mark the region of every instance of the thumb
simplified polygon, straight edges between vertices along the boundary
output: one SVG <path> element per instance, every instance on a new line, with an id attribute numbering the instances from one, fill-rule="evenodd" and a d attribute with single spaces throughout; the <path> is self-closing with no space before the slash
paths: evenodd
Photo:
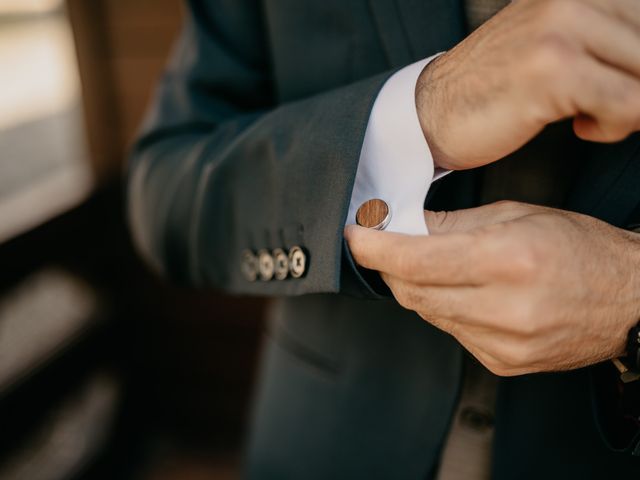
<path id="1" fill-rule="evenodd" d="M 538 212 L 545 207 L 536 206 L 518 202 L 508 201 L 502 201 L 474 208 L 449 211 L 440 211 L 436 212 L 427 210 L 424 211 L 425 221 L 429 232 L 433 235 L 457 232 L 464 232 L 489 225 L 506 222 L 528 215 Z"/>
<path id="2" fill-rule="evenodd" d="M 408 250 L 416 250 L 418 242 L 425 238 L 424 236 L 415 236 L 392 232 L 387 232 L 363 227 L 355 225 L 347 225 L 344 230 L 344 235 L 352 255 L 357 264 L 368 269 L 383 271 L 389 271 L 389 266 L 397 262 L 398 251 L 403 249 Z"/>

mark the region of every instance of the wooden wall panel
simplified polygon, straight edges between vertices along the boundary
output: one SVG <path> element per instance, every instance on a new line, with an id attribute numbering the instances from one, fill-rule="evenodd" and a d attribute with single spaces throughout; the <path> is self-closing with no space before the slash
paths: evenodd
<path id="1" fill-rule="evenodd" d="M 104 183 L 120 175 L 130 145 L 136 134 L 156 81 L 162 70 L 169 52 L 182 24 L 183 8 L 180 0 L 66 0 L 74 32 L 83 91 L 84 105 L 92 160 L 99 183 Z"/>

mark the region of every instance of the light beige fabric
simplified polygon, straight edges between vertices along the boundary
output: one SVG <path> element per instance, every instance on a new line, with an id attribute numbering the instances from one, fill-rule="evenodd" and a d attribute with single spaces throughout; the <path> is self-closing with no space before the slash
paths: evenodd
<path id="1" fill-rule="evenodd" d="M 474 359 L 469 357 L 466 361 L 461 394 L 441 459 L 441 466 L 436 480 L 489 480 L 491 475 L 491 454 L 494 432 L 493 419 L 494 421 L 497 381 L 497 377 L 489 372 Z"/>

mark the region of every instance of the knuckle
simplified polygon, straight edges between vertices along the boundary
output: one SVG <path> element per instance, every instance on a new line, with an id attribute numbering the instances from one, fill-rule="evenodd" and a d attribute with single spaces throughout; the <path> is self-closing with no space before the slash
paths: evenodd
<path id="1" fill-rule="evenodd" d="M 504 369 L 511 370 L 522 370 L 528 368 L 533 362 L 535 353 L 528 342 L 522 342 L 515 344 L 505 345 L 497 355 Z"/>
<path id="2" fill-rule="evenodd" d="M 545 79 L 555 78 L 559 76 L 563 76 L 573 71 L 573 62 L 576 57 L 574 48 L 566 37 L 564 33 L 553 31 L 547 31 L 542 33 L 536 42 L 529 59 L 529 73 L 534 81 Z"/>
<path id="3" fill-rule="evenodd" d="M 474 355 L 480 363 L 492 373 L 501 377 L 508 377 L 518 375 L 525 373 L 531 372 L 536 370 L 530 362 L 526 352 L 524 354 L 499 352 L 493 351 L 489 354 L 483 350 L 473 351 Z"/>
<path id="4" fill-rule="evenodd" d="M 508 353 L 492 352 L 491 356 L 483 353 L 477 354 L 476 357 L 491 373 L 501 377 L 508 377 L 541 371 L 541 369 L 536 366 L 534 354 L 525 350 L 518 353 L 514 349 L 514 353 Z"/>
<path id="5" fill-rule="evenodd" d="M 524 280 L 530 280 L 536 277 L 539 270 L 540 261 L 535 248 L 528 244 L 524 244 L 515 248 L 512 256 L 510 265 L 513 273 L 517 278 Z"/>
<path id="6" fill-rule="evenodd" d="M 498 249 L 499 259 L 495 266 L 498 271 L 496 272 L 506 280 L 518 282 L 531 282 L 536 278 L 541 269 L 541 262 L 540 257 L 534 245 L 527 243 L 523 243 L 520 239 L 513 236 L 505 235 L 496 247 Z"/>
<path id="7" fill-rule="evenodd" d="M 526 370 L 519 369 L 515 369 L 508 367 L 504 367 L 493 369 L 488 369 L 495 375 L 501 377 L 512 377 L 526 373 Z"/>
<path id="8" fill-rule="evenodd" d="M 506 377 L 511 376 L 511 368 L 505 364 L 495 359 L 489 358 L 478 358 L 479 361 L 492 373 L 497 376 L 502 377 Z"/>

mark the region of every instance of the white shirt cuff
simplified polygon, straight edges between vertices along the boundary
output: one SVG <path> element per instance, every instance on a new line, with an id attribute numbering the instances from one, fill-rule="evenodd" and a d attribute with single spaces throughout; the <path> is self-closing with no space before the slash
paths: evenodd
<path id="1" fill-rule="evenodd" d="M 415 102 L 415 89 L 418 78 L 424 67 L 439 55 L 436 55 L 405 67 L 391 76 L 383 86 L 374 103 L 366 131 L 358 165 L 347 221 L 348 224 L 354 224 L 357 209 L 364 201 L 379 197 L 389 205 L 391 212 L 391 219 L 385 230 L 416 235 L 427 235 L 428 231 L 425 223 L 423 205 L 430 186 L 434 179 L 434 167 L 433 158 L 422 131 L 417 114 Z M 448 172 L 438 169 L 437 178 L 441 177 Z"/>

